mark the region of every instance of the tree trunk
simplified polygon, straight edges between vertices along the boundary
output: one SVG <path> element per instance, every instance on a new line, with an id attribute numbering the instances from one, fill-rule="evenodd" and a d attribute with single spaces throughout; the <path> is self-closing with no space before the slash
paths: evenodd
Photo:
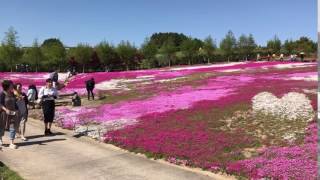
<path id="1" fill-rule="evenodd" d="M 37 57 L 36 60 L 36 72 L 38 72 L 39 61 Z"/>
<path id="2" fill-rule="evenodd" d="M 126 70 L 129 71 L 129 66 L 130 65 L 126 64 Z"/>
<path id="3" fill-rule="evenodd" d="M 83 71 L 82 71 L 84 74 L 85 70 L 85 65 L 83 63 Z"/>
<path id="4" fill-rule="evenodd" d="M 230 58 L 228 55 L 228 64 L 230 62 L 229 58 Z"/>
<path id="5" fill-rule="evenodd" d="M 10 60 L 10 71 L 13 72 L 12 61 L 11 57 Z"/>

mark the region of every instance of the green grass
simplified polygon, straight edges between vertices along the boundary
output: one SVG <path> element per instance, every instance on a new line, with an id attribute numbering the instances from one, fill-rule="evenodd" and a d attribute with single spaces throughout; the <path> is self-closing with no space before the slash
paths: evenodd
<path id="1" fill-rule="evenodd" d="M 11 170 L 0 161 L 0 179 L 3 180 L 23 180 L 18 174 Z"/>

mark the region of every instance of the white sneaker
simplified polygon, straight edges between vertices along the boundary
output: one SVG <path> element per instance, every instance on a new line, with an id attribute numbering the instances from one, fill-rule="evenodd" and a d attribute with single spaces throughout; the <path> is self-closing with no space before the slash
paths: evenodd
<path id="1" fill-rule="evenodd" d="M 28 141 L 26 140 L 28 139 L 23 136 L 21 136 L 21 140 L 24 141 Z"/>
<path id="2" fill-rule="evenodd" d="M 17 145 L 13 144 L 11 144 L 10 143 L 9 148 L 13 149 L 17 149 Z"/>

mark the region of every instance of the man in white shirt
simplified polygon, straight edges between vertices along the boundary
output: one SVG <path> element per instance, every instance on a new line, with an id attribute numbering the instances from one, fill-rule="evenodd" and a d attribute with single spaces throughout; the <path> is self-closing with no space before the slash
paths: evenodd
<path id="1" fill-rule="evenodd" d="M 53 87 L 53 83 L 52 79 L 47 79 L 46 82 L 46 86 L 42 87 L 39 92 L 39 99 L 41 100 L 42 104 L 43 114 L 44 116 L 45 130 L 44 134 L 46 135 L 50 135 L 54 134 L 51 132 L 51 126 L 54 119 L 55 111 L 55 99 L 57 98 L 58 94 L 57 90 Z"/>

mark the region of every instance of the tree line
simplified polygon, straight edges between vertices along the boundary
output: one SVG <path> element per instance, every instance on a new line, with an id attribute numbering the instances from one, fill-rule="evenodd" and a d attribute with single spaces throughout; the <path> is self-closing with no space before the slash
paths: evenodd
<path id="1" fill-rule="evenodd" d="M 229 31 L 219 44 L 210 36 L 202 40 L 200 39 L 187 36 L 181 33 L 167 32 L 169 33 L 155 33 L 151 36 L 145 39 L 144 43 L 139 47 L 128 41 L 122 41 L 116 45 L 103 41 L 93 47 L 86 43 L 80 43 L 74 47 L 66 47 L 58 38 L 51 38 L 44 40 L 41 44 L 36 38 L 31 47 L 22 47 L 19 42 L 18 37 L 18 32 L 11 26 L 5 34 L 0 46 L 0 71 L 14 71 L 17 64 L 28 64 L 32 71 L 48 71 L 57 69 L 64 71 L 70 67 L 74 67 L 79 71 L 85 72 L 92 71 L 116 71 L 157 68 L 176 65 L 212 63 L 226 61 L 237 61 L 255 59 L 257 55 L 264 56 L 275 54 L 280 54 L 289 55 L 304 52 L 307 57 L 315 57 L 317 50 L 317 43 L 306 37 L 302 37 L 297 40 L 286 40 L 283 42 L 276 36 L 269 40 L 266 46 L 257 45 L 252 34 L 247 35 L 243 34 L 237 39 L 231 30 Z"/>

